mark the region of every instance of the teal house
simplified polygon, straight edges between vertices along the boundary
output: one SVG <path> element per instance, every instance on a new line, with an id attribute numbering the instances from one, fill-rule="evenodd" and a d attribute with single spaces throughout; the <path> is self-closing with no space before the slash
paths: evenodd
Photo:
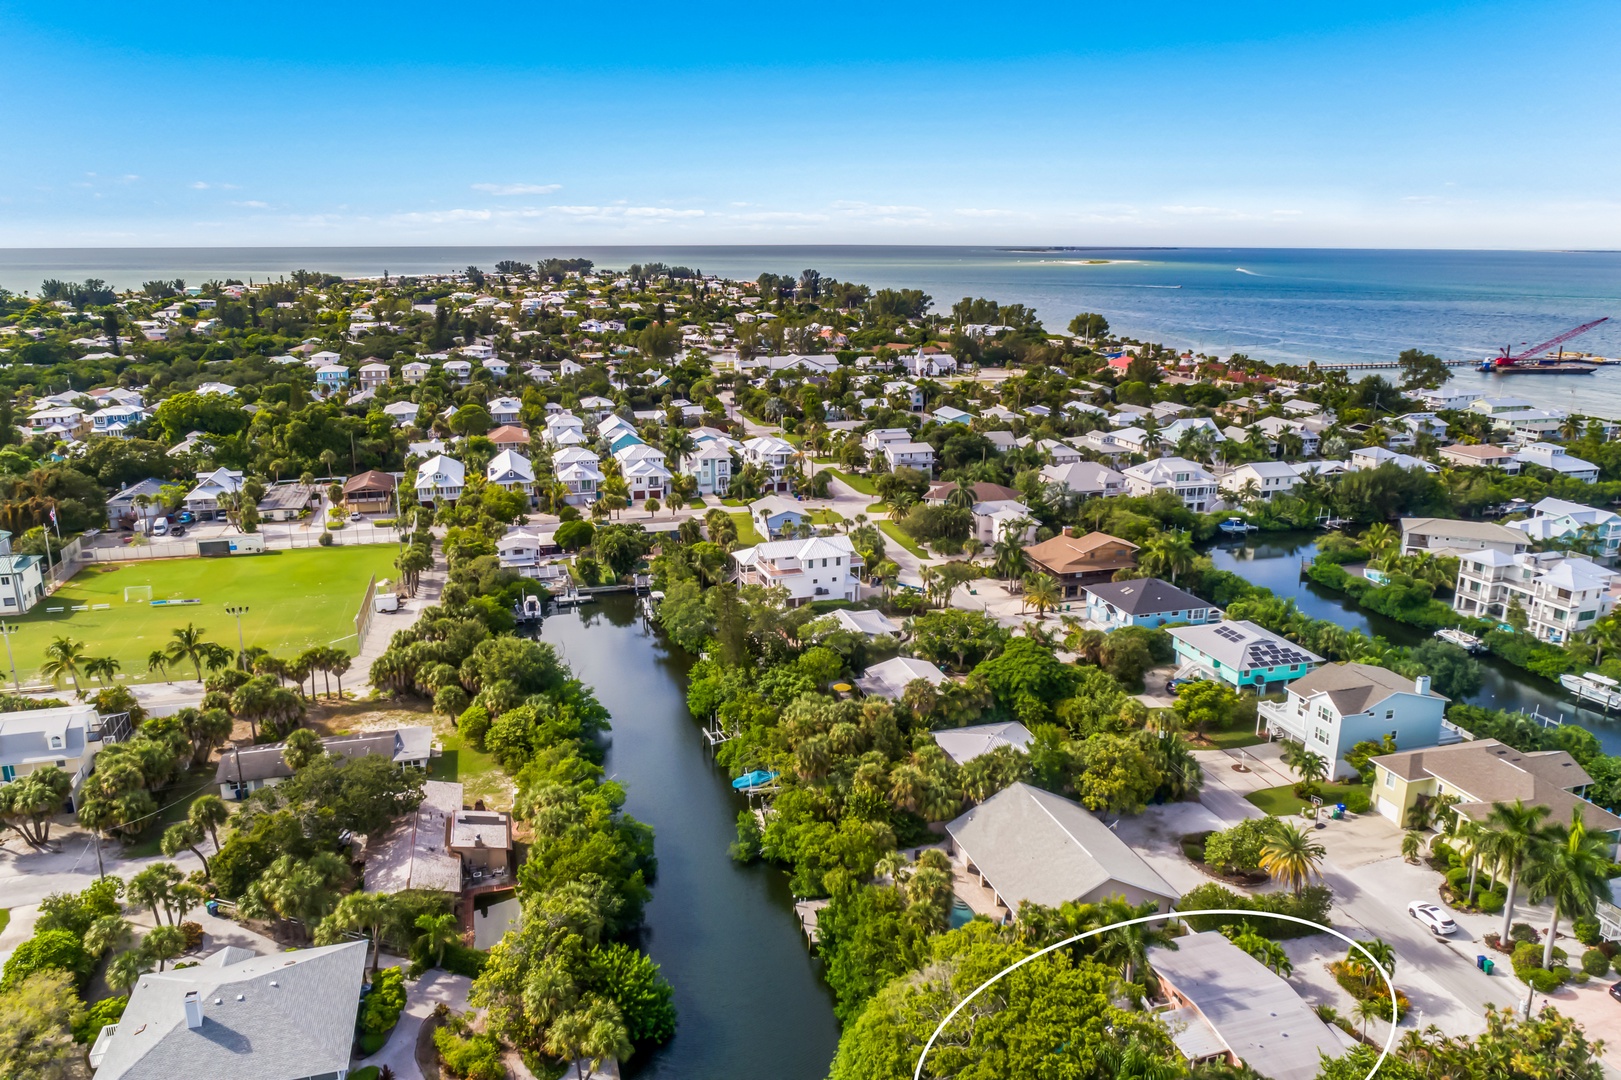
<path id="1" fill-rule="evenodd" d="M 1178 677 L 1215 679 L 1236 687 L 1252 687 L 1262 691 L 1286 684 L 1305 675 L 1324 662 L 1323 658 L 1253 623 L 1241 620 L 1194 626 L 1172 627 L 1166 631 L 1172 637 L 1179 666 Z"/>

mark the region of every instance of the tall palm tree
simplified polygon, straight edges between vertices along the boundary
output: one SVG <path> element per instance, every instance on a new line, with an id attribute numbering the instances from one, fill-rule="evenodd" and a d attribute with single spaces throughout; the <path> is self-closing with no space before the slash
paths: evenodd
<path id="1" fill-rule="evenodd" d="M 1040 573 L 1027 576 L 1024 586 L 1024 601 L 1036 608 L 1038 620 L 1044 619 L 1045 613 L 1058 605 L 1061 601 L 1061 591 L 1056 580 L 1049 575 Z"/>
<path id="2" fill-rule="evenodd" d="M 168 678 L 167 671 L 168 658 L 162 649 L 150 651 L 147 660 L 147 669 L 148 673 L 156 671 L 163 677 L 166 682 L 173 682 Z"/>
<path id="3" fill-rule="evenodd" d="M 1484 823 L 1486 831 L 1481 840 L 1481 848 L 1486 861 L 1493 866 L 1495 872 L 1509 878 L 1500 940 L 1508 942 L 1512 926 L 1519 875 L 1538 840 L 1542 822 L 1549 812 L 1549 807 L 1538 805 L 1528 806 L 1517 798 L 1512 804 L 1495 802 Z"/>
<path id="4" fill-rule="evenodd" d="M 1399 536 L 1390 524 L 1383 522 L 1378 522 L 1369 526 L 1360 538 L 1363 545 L 1368 548 L 1371 556 L 1376 557 L 1384 554 L 1399 543 Z"/>
<path id="5" fill-rule="evenodd" d="M 1321 877 L 1320 864 L 1326 853 L 1324 848 L 1292 822 L 1278 821 L 1262 848 L 1261 867 L 1287 885 L 1298 895 L 1312 879 Z"/>
<path id="6" fill-rule="evenodd" d="M 193 663 L 197 680 L 201 683 L 201 667 L 210 654 L 210 643 L 203 638 L 205 631 L 188 622 L 185 627 L 173 628 L 171 632 L 171 640 L 166 648 L 166 653 L 171 662 L 178 663 L 185 661 Z"/>
<path id="7" fill-rule="evenodd" d="M 57 636 L 45 650 L 45 661 L 41 666 L 41 672 L 55 683 L 64 675 L 71 678 L 76 695 L 82 693 L 78 677 L 88 662 L 85 643 L 63 636 Z"/>
<path id="8" fill-rule="evenodd" d="M 452 913 L 435 914 L 423 913 L 416 917 L 415 926 L 424 932 L 420 939 L 424 944 L 425 949 L 433 955 L 435 967 L 442 965 L 444 952 L 447 946 L 461 942 L 461 934 L 458 918 Z"/>
<path id="9" fill-rule="evenodd" d="M 1529 899 L 1533 902 L 1551 900 L 1551 913 L 1545 940 L 1543 968 L 1551 967 L 1559 921 L 1562 914 L 1575 918 L 1593 915 L 1598 899 L 1609 897 L 1609 845 L 1603 837 L 1587 832 L 1579 806 L 1573 808 L 1569 825 L 1555 823 L 1546 827 L 1533 847 L 1525 871 Z"/>
<path id="10" fill-rule="evenodd" d="M 121 668 L 121 662 L 113 657 L 96 657 L 85 660 L 84 669 L 85 673 L 101 682 L 105 686 L 109 686 Z"/>

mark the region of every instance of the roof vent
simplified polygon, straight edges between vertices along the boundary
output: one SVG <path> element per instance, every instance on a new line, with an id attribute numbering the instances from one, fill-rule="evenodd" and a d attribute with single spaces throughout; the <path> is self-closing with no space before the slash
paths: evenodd
<path id="1" fill-rule="evenodd" d="M 201 1027 L 203 1023 L 203 1007 L 201 998 L 197 991 L 188 991 L 185 995 L 183 1005 L 187 1029 L 195 1030 Z"/>
<path id="2" fill-rule="evenodd" d="M 241 1002 L 245 1000 L 245 994 L 238 994 L 236 997 L 236 1001 Z"/>
<path id="3" fill-rule="evenodd" d="M 271 980 L 268 984 L 272 987 L 279 987 L 279 982 L 276 980 Z"/>

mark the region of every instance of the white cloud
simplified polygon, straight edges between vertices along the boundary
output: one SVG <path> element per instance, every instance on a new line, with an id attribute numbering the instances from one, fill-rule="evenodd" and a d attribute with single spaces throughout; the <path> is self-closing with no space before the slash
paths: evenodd
<path id="1" fill-rule="evenodd" d="M 507 184 L 485 183 L 476 183 L 471 185 L 471 189 L 489 194 L 500 196 L 527 195 L 542 195 L 554 193 L 562 188 L 562 184 L 537 184 L 515 183 Z"/>
<path id="2" fill-rule="evenodd" d="M 233 201 L 231 205 L 245 208 L 262 209 L 267 209 L 269 204 L 263 201 L 255 200 L 245 200 L 243 201 Z"/>
<path id="3" fill-rule="evenodd" d="M 956 208 L 953 213 L 962 217 L 987 219 L 994 218 L 1007 218 L 1019 216 L 1025 216 L 1012 211 L 1001 209 L 977 208 Z"/>

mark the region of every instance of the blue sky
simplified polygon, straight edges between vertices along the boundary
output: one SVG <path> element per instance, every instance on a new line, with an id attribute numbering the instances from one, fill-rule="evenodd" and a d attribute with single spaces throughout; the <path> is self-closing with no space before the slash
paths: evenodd
<path id="1" fill-rule="evenodd" d="M 1615 120 L 1621 5 L 1609 3 L 1269 3 L 744 5 L 730 2 L 614 5 L 353 3 L 198 6 L 86 2 L 71 6 L 0 0 L 0 246 L 505 243 L 950 243 L 1621 248 L 1621 127 Z"/>

